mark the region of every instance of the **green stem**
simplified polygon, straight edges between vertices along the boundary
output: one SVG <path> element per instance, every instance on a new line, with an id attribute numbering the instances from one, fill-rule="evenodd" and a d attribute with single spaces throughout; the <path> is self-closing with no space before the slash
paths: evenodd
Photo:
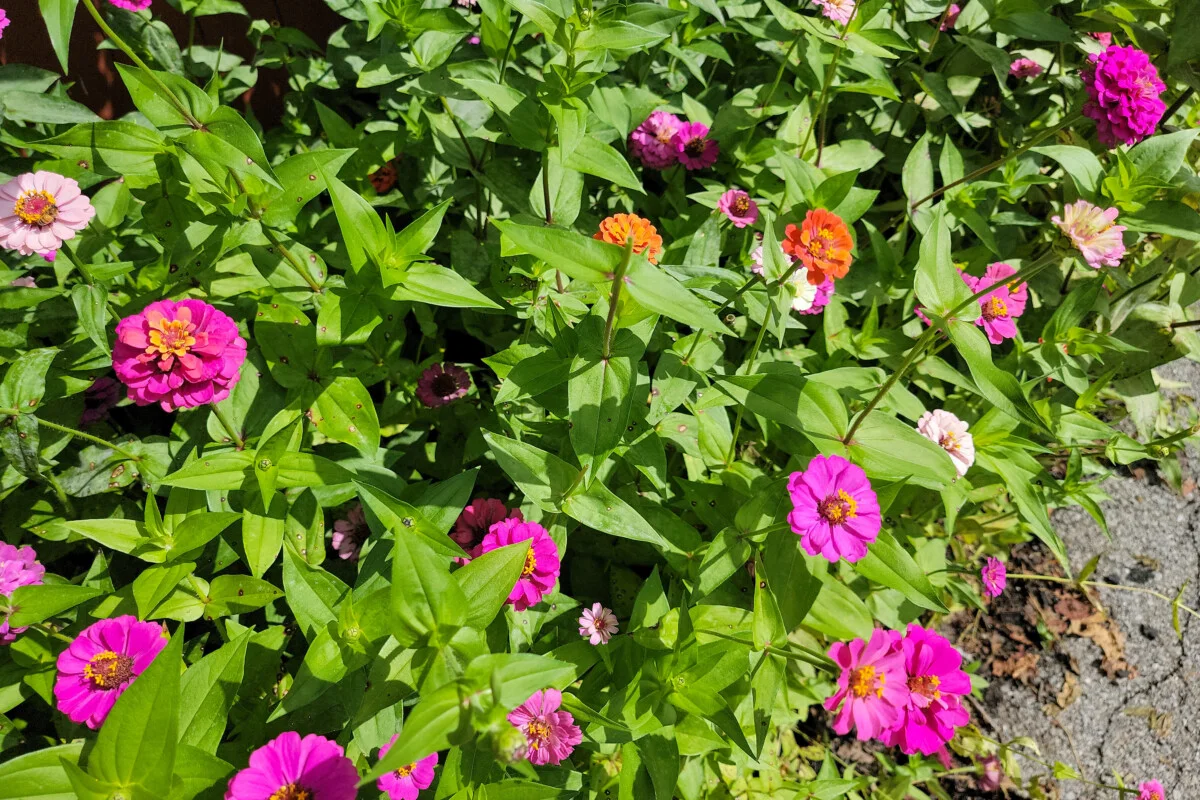
<path id="1" fill-rule="evenodd" d="M 791 56 L 799 42 L 803 31 L 798 31 L 782 60 L 774 80 L 769 91 L 765 96 L 759 106 L 760 109 L 764 108 L 769 105 L 781 81 L 783 75 L 790 62 Z"/>
<path id="2" fill-rule="evenodd" d="M 438 96 L 443 108 L 450 119 L 467 153 L 472 170 L 479 170 L 479 163 L 456 117 L 449 106 L 448 102 L 444 96 Z"/>
<path id="3" fill-rule="evenodd" d="M 602 358 L 606 361 L 612 356 L 612 342 L 614 330 L 614 324 L 619 303 L 620 294 L 625 274 L 632 256 L 633 240 L 632 235 L 627 239 L 623 255 L 612 277 L 612 288 L 609 303 L 609 307 L 603 335 L 604 346 Z"/>
<path id="4" fill-rule="evenodd" d="M 249 192 L 245 184 L 231 167 L 229 172 L 242 195 L 246 197 L 249 211 L 251 218 L 259 222 L 263 234 L 269 241 L 303 278 L 313 292 L 318 294 L 322 292 L 322 288 L 317 284 L 301 261 L 288 249 L 270 228 L 261 221 L 264 211 Z"/>
<path id="5" fill-rule="evenodd" d="M 1048 581 L 1075 586 L 1105 588 L 1121 590 L 1152 596 L 1170 603 L 1172 607 L 1177 608 L 1195 617 L 1200 619 L 1200 612 L 1163 593 L 1150 589 L 1098 581 L 1084 580 L 1079 582 L 1063 577 L 1018 573 L 1008 573 L 1007 578 L 1012 579 Z"/>
<path id="6" fill-rule="evenodd" d="M 238 433 L 236 427 L 232 424 L 223 410 L 217 403 L 211 403 L 210 406 L 214 414 L 230 438 L 235 444 L 238 451 L 245 449 L 245 441 Z"/>
<path id="7" fill-rule="evenodd" d="M 89 269 L 72 249 L 64 243 L 60 250 L 65 253 L 67 257 L 80 273 L 84 280 L 89 285 L 94 285 L 95 282 Z"/>
<path id="8" fill-rule="evenodd" d="M 803 158 L 808 143 L 820 122 L 821 128 L 815 164 L 819 168 L 825 139 L 825 130 L 826 112 L 829 90 L 836 72 L 841 53 L 846 48 L 845 41 L 849 34 L 849 29 L 860 6 L 856 4 L 852 12 L 851 17 L 846 23 L 840 37 L 840 44 L 836 48 L 826 72 L 818 102 L 818 106 L 799 151 L 799 157 Z"/>
<path id="9" fill-rule="evenodd" d="M 795 645 L 799 650 L 793 650 L 786 647 L 776 647 L 772 645 L 768 651 L 795 660 L 803 661 L 813 666 L 835 675 L 840 671 L 832 660 L 822 654 L 799 645 Z M 699 629 L 694 632 L 697 633 L 733 642 L 756 650 L 756 645 L 752 641 L 720 632 L 704 629 Z"/>
<path id="10" fill-rule="evenodd" d="M 776 303 L 768 295 L 768 303 L 767 312 L 749 356 L 745 373 L 747 376 L 753 373 L 758 354 L 765 337 L 765 332 L 773 320 Z M 725 463 L 727 467 L 733 463 L 736 453 L 737 443 L 744 416 L 745 404 L 739 404 L 735 419 L 729 450 L 726 457 Z"/>
<path id="11" fill-rule="evenodd" d="M 140 462 L 142 458 L 116 444 L 76 429 L 54 423 L 39 417 L 35 417 L 37 424 L 42 427 L 61 432 L 122 454 L 131 461 Z M 0 408 L 0 415 L 15 416 L 21 413 L 18 409 L 6 408 Z"/>
<path id="12" fill-rule="evenodd" d="M 512 27 L 505 51 L 500 63 L 498 83 L 503 85 L 507 66 L 522 20 L 521 13 L 518 12 L 513 21 Z"/>

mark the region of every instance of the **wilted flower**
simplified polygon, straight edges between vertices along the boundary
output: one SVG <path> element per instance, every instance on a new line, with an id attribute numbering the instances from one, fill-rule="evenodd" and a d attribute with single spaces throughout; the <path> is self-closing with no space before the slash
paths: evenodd
<path id="1" fill-rule="evenodd" d="M 938 445 L 950 455 L 959 478 L 964 476 L 976 458 L 972 435 L 968 431 L 968 424 L 952 413 L 940 409 L 925 413 L 918 421 L 917 429 L 923 436 Z"/>
<path id="2" fill-rule="evenodd" d="M 551 591 L 560 573 L 560 561 L 556 545 L 544 527 L 537 523 L 523 521 L 519 519 L 506 519 L 492 525 L 480 546 L 483 554 L 507 545 L 527 541 L 529 545 L 522 571 L 506 601 L 517 611 L 523 611 L 540 602 L 543 596 Z"/>
<path id="3" fill-rule="evenodd" d="M 593 645 L 607 644 L 613 635 L 618 632 L 618 621 L 612 611 L 598 603 L 594 603 L 590 609 L 585 609 L 578 621 L 580 635 L 588 640 Z"/>
<path id="4" fill-rule="evenodd" d="M 156 623 L 138 621 L 134 616 L 126 615 L 108 619 L 103 619 L 85 628 L 58 657 L 54 693 L 58 708 L 74 722 L 83 723 L 94 730 L 99 728 L 120 696 L 167 645 L 162 626 Z"/>
<path id="5" fill-rule="evenodd" d="M 633 253 L 638 254 L 645 252 L 650 263 L 657 263 L 657 258 L 661 254 L 663 242 L 655 227 L 647 219 L 631 214 L 617 213 L 601 221 L 598 232 L 592 238 L 625 248 L 627 239 L 633 237 Z"/>
<path id="6" fill-rule="evenodd" d="M 853 17 L 856 5 L 855 0 L 812 0 L 820 8 L 823 15 L 832 21 L 846 26 Z"/>
<path id="7" fill-rule="evenodd" d="M 1040 75 L 1043 71 L 1043 67 L 1034 60 L 1027 58 L 1019 58 L 1010 64 L 1010 75 L 1020 79 L 1032 78 Z"/>
<path id="8" fill-rule="evenodd" d="M 132 12 L 138 12 L 149 8 L 153 0 L 107 0 L 111 5 Z"/>
<path id="9" fill-rule="evenodd" d="M 951 3 L 947 11 L 939 28 L 942 31 L 953 29 L 961 12 L 961 7 L 956 3 Z"/>
<path id="10" fill-rule="evenodd" d="M 529 745 L 523 732 L 509 723 L 508 725 L 492 733 L 491 740 L 493 755 L 502 764 L 512 764 L 526 759 L 529 754 Z"/>
<path id="11" fill-rule="evenodd" d="M 1003 778 L 1003 773 L 1000 760 L 995 754 L 986 755 L 979 763 L 982 772 L 977 782 L 978 788 L 982 791 L 994 791 L 999 789 Z"/>
<path id="12" fill-rule="evenodd" d="M 355 800 L 357 793 L 358 772 L 351 760 L 345 756 L 341 745 L 317 734 L 308 734 L 302 738 L 298 732 L 286 731 L 250 754 L 248 767 L 239 771 L 230 781 L 224 800 Z"/>
<path id="13" fill-rule="evenodd" d="M 685 124 L 676 115 L 663 111 L 654 111 L 629 134 L 629 151 L 645 166 L 653 169 L 664 170 L 674 165 L 679 159 L 673 143 L 674 134 Z"/>
<path id="14" fill-rule="evenodd" d="M 988 557 L 981 571 L 981 578 L 984 594 L 991 597 L 997 597 L 1002 594 L 1006 586 L 1007 572 L 1004 563 L 993 557 Z"/>
<path id="15" fill-rule="evenodd" d="M 891 633 L 894 647 L 903 655 L 908 693 L 899 721 L 881 737 L 885 744 L 900 747 L 905 754 L 922 753 L 929 756 L 938 753 L 953 736 L 956 729 L 969 723 L 969 715 L 959 698 L 971 692 L 971 682 L 966 672 L 961 669 L 962 655 L 946 638 L 917 624 L 909 624 L 906 635 Z"/>
<path id="16" fill-rule="evenodd" d="M 418 380 L 416 397 L 425 407 L 435 408 L 444 406 L 467 395 L 471 385 L 470 375 L 463 368 L 451 363 L 433 364 L 423 371 Z"/>
<path id="17" fill-rule="evenodd" d="M 346 518 L 336 520 L 333 525 L 333 532 L 331 540 L 331 545 L 341 559 L 354 563 L 358 560 L 362 546 L 370 532 L 361 503 L 356 503 L 346 514 Z"/>
<path id="18" fill-rule="evenodd" d="M 508 721 L 523 733 L 528 743 L 528 760 L 535 765 L 557 765 L 570 756 L 574 749 L 582 740 L 582 733 L 569 712 L 560 710 L 562 695 L 557 689 L 549 688 L 536 692 L 523 704 L 507 715 Z"/>
<path id="19" fill-rule="evenodd" d="M 836 642 L 830 648 L 829 655 L 841 669 L 837 691 L 824 702 L 824 707 L 831 712 L 838 710 L 833 722 L 833 730 L 840 735 L 846 735 L 853 726 L 857 729 L 857 738 L 864 741 L 878 737 L 902 720 L 902 709 L 908 699 L 909 691 L 906 686 L 903 653 L 894 648 L 890 632 L 876 628 L 867 642 L 860 638 L 848 643 Z"/>
<path id="20" fill-rule="evenodd" d="M 509 510 L 501 500 L 494 499 L 476 498 L 464 508 L 456 520 L 455 524 L 449 535 L 467 554 L 468 558 L 461 562 L 466 563 L 482 554 L 482 541 L 493 524 L 507 519 L 524 520 L 520 508 Z"/>
<path id="21" fill-rule="evenodd" d="M 743 228 L 754 223 L 758 218 L 758 206 L 745 191 L 738 189 L 729 189 L 720 198 L 717 205 L 718 211 L 723 214 L 738 228 Z"/>
<path id="22" fill-rule="evenodd" d="M 853 241 L 847 227 L 840 217 L 824 209 L 808 210 L 800 228 L 791 223 L 785 227 L 785 239 L 781 244 L 785 253 L 802 262 L 807 271 L 807 280 L 814 285 L 820 285 L 828 278 L 839 279 L 847 275 L 852 259 Z"/>
<path id="23" fill-rule="evenodd" d="M 45 567 L 37 561 L 36 551 L 29 545 L 18 547 L 0 541 L 0 596 L 10 600 L 14 591 L 20 586 L 42 585 Z M 11 628 L 9 622 L 9 617 L 15 609 L 10 607 L 9 611 L 0 622 L 0 644 L 9 644 L 15 640 L 19 634 L 25 631 L 27 627 Z"/>
<path id="24" fill-rule="evenodd" d="M 1001 344 L 1005 339 L 1015 338 L 1017 331 L 1015 320 L 1023 314 L 1027 300 L 1027 286 L 1024 282 L 1014 287 L 1011 282 L 1002 284 L 978 299 L 981 309 L 981 315 L 976 321 L 976 325 L 983 328 L 991 344 Z M 982 278 L 975 279 L 965 274 L 961 275 L 974 293 L 1016 273 L 1016 269 L 1005 263 L 998 262 L 990 265 Z"/>
<path id="25" fill-rule="evenodd" d="M 716 141 L 708 138 L 709 128 L 702 123 L 690 122 L 682 125 L 673 136 L 672 143 L 677 155 L 678 160 L 687 170 L 695 170 L 710 167 L 718 160 L 719 146 Z"/>
<path id="26" fill-rule="evenodd" d="M 1089 266 L 1098 269 L 1105 266 L 1118 266 L 1126 250 L 1122 235 L 1127 227 L 1114 224 L 1120 212 L 1114 206 L 1103 210 L 1082 198 L 1064 207 L 1062 217 L 1054 216 L 1052 221 L 1080 252 Z"/>
<path id="27" fill-rule="evenodd" d="M 866 555 L 868 545 L 876 540 L 881 526 L 880 513 L 877 498 L 863 470 L 840 456 L 814 456 L 805 471 L 792 473 L 787 487 L 794 508 L 787 517 L 791 528 L 801 539 L 801 546 L 810 555 L 820 555 L 833 563 L 843 558 L 854 563 Z"/>
<path id="28" fill-rule="evenodd" d="M 1132 145 L 1153 134 L 1167 107 L 1159 96 L 1166 89 L 1148 55 L 1135 47 L 1110 45 L 1102 53 L 1089 55 L 1089 64 L 1083 71 L 1082 76 L 1089 98 L 1081 111 L 1096 122 L 1098 140 L 1106 146 L 1113 147 L 1122 143 Z"/>
<path id="29" fill-rule="evenodd" d="M 41 254 L 58 249 L 64 241 L 72 239 L 78 231 L 86 227 L 95 214 L 94 208 L 75 180 L 51 172 L 39 171 L 17 176 L 0 187 L 0 246 L 16 251 L 22 255 Z"/>
<path id="30" fill-rule="evenodd" d="M 386 793 L 390 800 L 416 800 L 420 791 L 430 786 L 433 781 L 435 768 L 439 759 L 435 752 L 420 760 L 398 768 L 378 778 L 375 784 L 379 790 Z M 380 749 L 379 754 L 381 760 L 398 739 L 398 734 L 394 734 Z"/>
<path id="31" fill-rule="evenodd" d="M 1139 793 L 1138 800 L 1165 800 L 1165 790 L 1162 785 L 1158 780 L 1152 780 L 1143 782 L 1139 785 Z"/>

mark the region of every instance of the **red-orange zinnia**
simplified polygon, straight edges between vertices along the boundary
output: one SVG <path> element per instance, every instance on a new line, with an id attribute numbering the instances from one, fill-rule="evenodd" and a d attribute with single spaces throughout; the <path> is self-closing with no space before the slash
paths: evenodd
<path id="1" fill-rule="evenodd" d="M 633 252 L 639 254 L 645 251 L 648 259 L 651 263 L 657 263 L 658 256 L 662 251 L 662 238 L 657 232 L 656 228 L 646 219 L 630 214 L 618 213 L 605 219 L 600 223 L 599 230 L 593 238 L 623 247 L 631 235 L 633 239 Z"/>
<path id="2" fill-rule="evenodd" d="M 807 269 L 807 278 L 810 283 L 820 285 L 828 278 L 840 279 L 847 274 L 852 260 L 851 253 L 853 242 L 847 227 L 840 217 L 824 209 L 809 210 L 800 228 L 790 223 L 785 230 L 785 238 L 781 243 L 783 250 L 789 255 L 800 260 Z"/>

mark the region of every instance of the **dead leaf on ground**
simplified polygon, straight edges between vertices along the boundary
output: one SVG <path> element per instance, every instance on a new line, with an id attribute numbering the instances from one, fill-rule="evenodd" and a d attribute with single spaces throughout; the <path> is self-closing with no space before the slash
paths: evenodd
<path id="1" fill-rule="evenodd" d="M 1070 672 L 1066 672 L 1062 687 L 1056 696 L 1056 702 L 1059 709 L 1066 709 L 1075 702 L 1082 696 L 1082 688 L 1076 675 Z"/>
<path id="2" fill-rule="evenodd" d="M 1036 652 L 1020 651 L 1006 659 L 998 659 L 992 662 L 992 674 L 997 677 L 1008 676 L 1026 683 L 1037 674 L 1040 655 Z"/>
<path id="3" fill-rule="evenodd" d="M 1150 706 L 1130 706 L 1122 712 L 1127 716 L 1146 719 L 1149 729 L 1160 738 L 1164 738 L 1170 734 L 1173 719 L 1173 715 L 1168 712 L 1161 712 Z"/>
<path id="4" fill-rule="evenodd" d="M 1125 636 L 1115 621 L 1103 614 L 1096 614 L 1081 620 L 1072 620 L 1069 633 L 1091 639 L 1103 652 L 1101 667 L 1110 680 L 1115 679 L 1120 672 L 1125 672 L 1127 677 L 1131 679 L 1137 675 L 1137 670 L 1126 660 L 1125 645 Z"/>

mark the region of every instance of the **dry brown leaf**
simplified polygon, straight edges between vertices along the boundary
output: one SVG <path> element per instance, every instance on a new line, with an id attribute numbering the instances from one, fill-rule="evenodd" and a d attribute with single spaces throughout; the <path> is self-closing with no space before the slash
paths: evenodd
<path id="1" fill-rule="evenodd" d="M 1125 636 L 1114 620 L 1102 614 L 1095 614 L 1085 619 L 1072 621 L 1069 632 L 1074 635 L 1079 635 L 1091 639 L 1103 652 L 1101 667 L 1110 680 L 1115 679 L 1120 672 L 1125 672 L 1128 678 L 1136 677 L 1137 671 L 1126 659 L 1125 648 Z"/>
<path id="2" fill-rule="evenodd" d="M 1040 655 L 1036 652 L 1020 651 L 1005 660 L 998 659 L 992 662 L 992 674 L 997 677 L 1010 676 L 1018 681 L 1026 682 L 1037 674 Z"/>
<path id="3" fill-rule="evenodd" d="M 1057 613 L 1066 619 L 1074 621 L 1086 619 L 1094 614 L 1094 609 L 1088 604 L 1072 594 L 1063 597 L 1055 604 L 1054 608 Z"/>
<path id="4" fill-rule="evenodd" d="M 1060 709 L 1066 709 L 1075 702 L 1082 696 L 1082 688 L 1075 674 L 1067 671 L 1062 687 L 1056 696 L 1056 703 Z"/>

